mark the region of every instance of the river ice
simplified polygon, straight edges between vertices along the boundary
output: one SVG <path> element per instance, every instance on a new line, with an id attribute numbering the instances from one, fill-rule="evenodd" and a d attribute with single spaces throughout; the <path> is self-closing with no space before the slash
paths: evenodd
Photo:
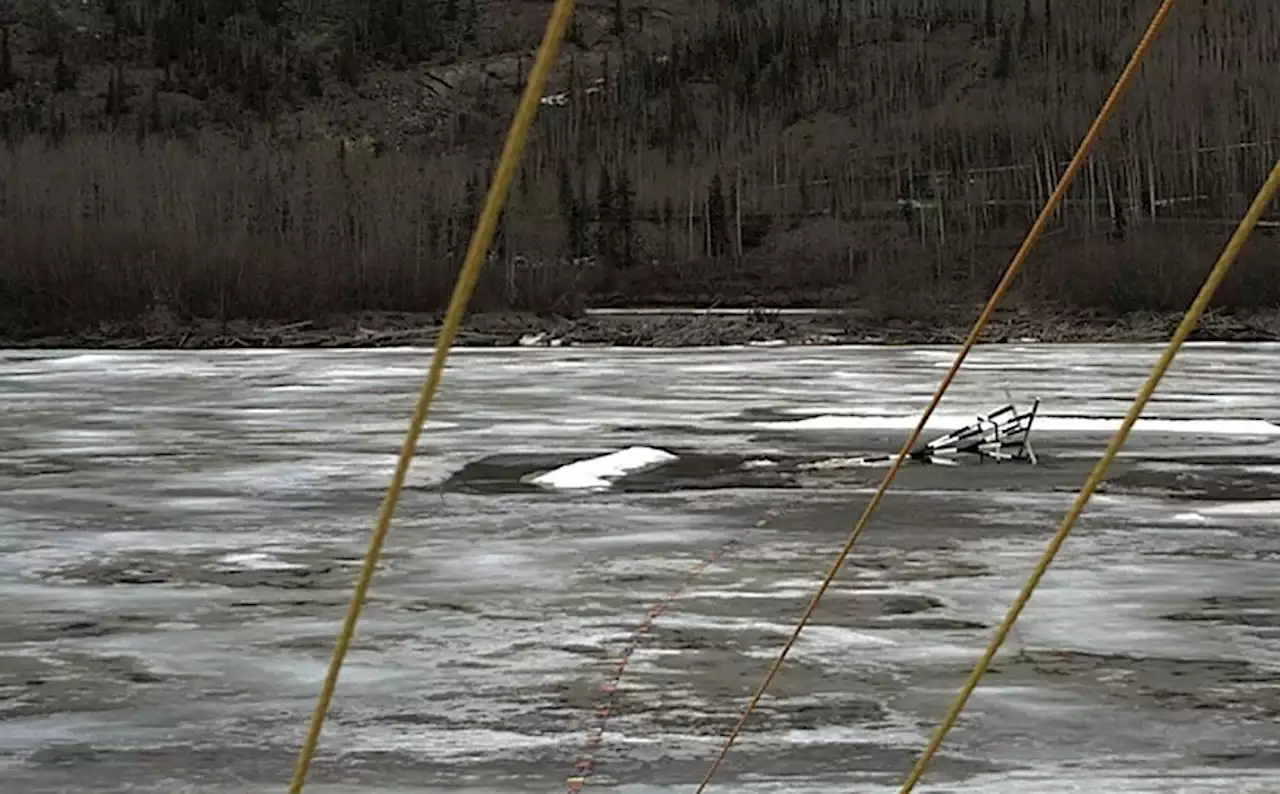
<path id="1" fill-rule="evenodd" d="M 609 660 L 688 570 L 731 538 L 740 543 L 690 584 L 641 640 L 624 674 L 586 790 L 631 794 L 691 792 L 884 471 L 821 465 L 824 461 L 894 451 L 951 359 L 951 348 L 847 348 L 682 350 L 546 349 L 456 351 L 426 430 L 307 790 L 312 792 L 561 792 L 581 753 Z M 429 354 L 423 349 L 370 351 L 0 352 L 0 629 L 0 792 L 263 792 L 283 789 Z M 1280 788 L 1280 509 L 1280 346 L 1192 345 L 1180 359 L 918 792 L 1262 792 Z M 1005 345 L 977 349 L 928 430 L 942 432 L 1010 398 L 1044 401 L 1035 433 L 1041 464 L 906 468 L 709 792 L 895 792 L 1158 354 L 1157 346 Z"/>

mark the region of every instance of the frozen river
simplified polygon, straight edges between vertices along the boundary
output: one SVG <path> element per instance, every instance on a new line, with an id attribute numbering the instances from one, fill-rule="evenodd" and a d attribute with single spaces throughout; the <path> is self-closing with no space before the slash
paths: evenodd
<path id="1" fill-rule="evenodd" d="M 562 793 L 586 745 L 613 659 L 634 641 L 585 790 L 631 794 L 691 793 L 884 471 L 825 465 L 834 459 L 895 450 L 951 361 L 951 348 L 845 348 L 461 350 L 453 354 L 326 728 L 308 792 Z M 0 792 L 283 792 L 430 351 L 350 351 L 0 352 Z M 1182 354 L 1131 440 L 920 788 L 920 792 L 1276 792 L 1280 778 L 1280 346 L 1194 344 Z M 813 794 L 896 791 L 1156 358 L 1158 346 L 1008 346 L 976 350 L 925 435 L 935 435 L 1005 401 L 1043 400 L 1035 437 L 1040 464 L 906 468 L 709 792 Z M 666 451 L 658 466 L 583 491 L 539 487 L 530 476 L 632 446 Z M 695 564 L 736 540 L 639 638 L 634 630 Z"/>

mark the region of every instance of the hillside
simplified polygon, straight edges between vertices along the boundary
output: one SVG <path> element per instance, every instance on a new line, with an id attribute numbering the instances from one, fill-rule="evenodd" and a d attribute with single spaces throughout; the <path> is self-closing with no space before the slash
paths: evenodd
<path id="1" fill-rule="evenodd" d="M 606 0 L 580 5 L 474 305 L 479 309 L 571 313 L 584 304 L 691 303 L 859 306 L 886 317 L 916 317 L 985 296 L 1031 222 L 1157 5 L 1156 0 Z M 349 312 L 437 310 L 445 303 L 481 197 L 550 6 L 546 0 L 7 0 L 0 12 L 0 292 L 0 336 L 79 328 L 110 321 L 303 320 Z M 1183 2 L 1017 289 L 1020 302 L 1113 312 L 1177 309 L 1187 302 L 1280 150 L 1280 6 L 1270 0 L 1241 0 L 1228 4 Z M 1226 307 L 1253 308 L 1280 303 L 1276 237 L 1258 234 L 1220 298 Z"/>

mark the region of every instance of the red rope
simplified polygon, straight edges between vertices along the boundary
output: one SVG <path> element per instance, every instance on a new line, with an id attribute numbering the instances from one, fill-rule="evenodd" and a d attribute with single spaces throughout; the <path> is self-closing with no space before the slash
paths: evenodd
<path id="1" fill-rule="evenodd" d="M 578 794 L 595 769 L 595 753 L 603 739 L 609 717 L 614 713 L 614 699 L 630 659 L 644 637 L 654 626 L 657 620 L 677 600 L 699 575 L 741 543 L 741 537 L 735 537 L 717 548 L 688 571 L 679 585 L 656 604 L 651 606 L 643 620 L 627 636 L 617 658 L 611 659 L 612 671 L 608 679 L 600 685 L 594 723 L 589 726 L 584 749 L 572 775 L 567 778 L 567 794 Z"/>

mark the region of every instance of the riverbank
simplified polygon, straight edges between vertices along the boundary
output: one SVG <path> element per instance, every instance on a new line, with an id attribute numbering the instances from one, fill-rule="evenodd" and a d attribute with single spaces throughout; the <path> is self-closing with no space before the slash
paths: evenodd
<path id="1" fill-rule="evenodd" d="M 682 309 L 599 310 L 572 317 L 511 313 L 479 313 L 466 318 L 455 343 L 458 347 L 579 346 L 683 347 L 758 344 L 821 345 L 866 344 L 957 344 L 964 339 L 981 308 L 960 307 L 921 319 L 883 318 L 862 310 L 732 310 L 702 311 Z M 16 348 L 127 349 L 341 348 L 428 346 L 435 342 L 442 318 L 436 314 L 370 313 L 296 322 L 202 321 L 183 323 L 165 317 L 110 324 L 72 332 L 53 332 L 30 329 L 0 333 L 0 347 Z M 1097 343 L 1159 342 L 1168 339 L 1181 319 L 1179 314 L 1142 312 L 1118 317 L 1094 313 L 1021 308 L 997 312 L 981 337 L 984 342 Z M 1280 341 L 1280 310 L 1213 313 L 1204 318 L 1191 337 L 1196 340 L 1245 342 Z"/>

